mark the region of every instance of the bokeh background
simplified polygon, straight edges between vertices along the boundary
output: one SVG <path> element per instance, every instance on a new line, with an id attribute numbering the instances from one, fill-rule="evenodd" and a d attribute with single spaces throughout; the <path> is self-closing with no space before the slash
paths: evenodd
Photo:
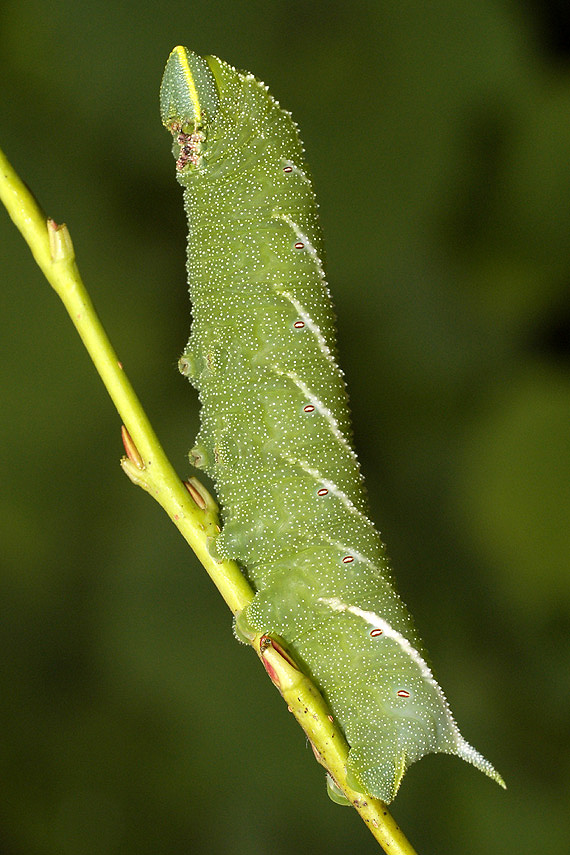
<path id="1" fill-rule="evenodd" d="M 70 226 L 81 270 L 110 335 L 180 475 L 198 423 L 196 396 L 175 368 L 190 327 L 185 278 L 185 221 L 167 135 L 158 116 L 158 87 L 168 52 L 178 43 L 221 57 L 262 77 L 300 124 L 316 186 L 327 242 L 329 279 L 338 312 L 341 357 L 351 392 L 356 438 L 374 512 L 392 556 L 400 590 L 416 618 L 464 735 L 494 762 L 510 785 L 506 793 L 456 758 L 433 755 L 410 769 L 392 810 L 421 854 L 568 853 L 570 826 L 570 373 L 570 28 L 564 0 L 421 0 L 144 2 L 5 0 L 0 4 L 0 144 L 52 217 Z M 119 470 L 119 421 L 62 307 L 38 272 L 21 237 L 0 210 L 0 850 L 3 855 L 132 855 L 343 853 L 380 851 L 356 815 L 330 803 L 311 751 L 252 654 L 233 639 L 229 613 L 200 566 L 159 508 Z"/>

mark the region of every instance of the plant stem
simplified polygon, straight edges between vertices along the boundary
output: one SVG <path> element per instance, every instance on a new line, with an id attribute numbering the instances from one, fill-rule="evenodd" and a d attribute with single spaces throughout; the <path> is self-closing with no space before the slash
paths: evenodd
<path id="1" fill-rule="evenodd" d="M 253 599 L 254 592 L 235 562 L 214 557 L 209 549 L 219 529 L 217 504 L 195 478 L 187 489 L 170 464 L 105 332 L 79 274 L 68 229 L 45 217 L 33 196 L 15 172 L 0 149 L 0 197 L 14 222 L 28 244 L 39 267 L 64 304 L 128 432 L 124 438 L 127 455 L 121 462 L 122 468 L 133 482 L 149 492 L 164 509 L 198 557 L 233 613 L 238 613 Z M 346 767 L 348 748 L 341 730 L 332 720 L 329 709 L 313 684 L 283 653 L 277 644 L 258 634 L 250 642 L 314 747 L 316 755 L 360 814 L 374 836 L 388 855 L 415 855 L 415 851 L 404 836 L 382 802 L 351 790 L 346 783 Z"/>
<path id="2" fill-rule="evenodd" d="M 198 507 L 170 464 L 138 398 L 105 332 L 83 283 L 76 265 L 72 243 L 67 227 L 45 218 L 35 199 L 0 151 L 0 195 L 12 219 L 26 240 L 39 267 L 64 304 L 112 400 L 144 462 L 144 469 L 140 470 L 129 461 L 124 461 L 123 467 L 129 476 L 148 491 L 163 507 L 201 561 L 233 613 L 241 611 L 253 597 L 253 592 L 235 562 L 215 560 L 208 551 L 209 539 L 216 535 L 217 515 L 214 503 L 205 512 Z"/>

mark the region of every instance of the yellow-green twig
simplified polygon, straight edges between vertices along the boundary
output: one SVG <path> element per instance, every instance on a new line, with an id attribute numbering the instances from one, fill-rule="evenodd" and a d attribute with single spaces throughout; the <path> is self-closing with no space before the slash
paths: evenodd
<path id="1" fill-rule="evenodd" d="M 0 149 L 0 196 L 12 219 L 28 244 L 39 267 L 64 304 L 126 428 L 124 437 L 127 456 L 120 463 L 131 480 L 151 494 L 167 513 L 204 566 L 232 612 L 236 614 L 250 602 L 254 593 L 235 562 L 216 559 L 209 548 L 219 529 L 217 505 L 202 485 L 194 479 L 185 487 L 171 465 L 109 341 L 79 274 L 69 233 L 66 226 L 45 217 L 33 196 L 15 172 Z M 250 641 L 271 677 L 314 746 L 316 756 L 360 814 L 374 836 L 388 855 L 415 855 L 415 851 L 404 836 L 382 802 L 351 790 L 346 782 L 347 743 L 317 689 L 272 640 L 257 635 Z"/>
<path id="2" fill-rule="evenodd" d="M 217 562 L 208 551 L 209 538 L 215 535 L 217 516 L 214 502 L 204 512 L 199 508 L 173 469 L 123 368 L 107 336 L 79 274 L 68 229 L 45 217 L 33 196 L 0 150 L 0 196 L 13 220 L 28 244 L 39 267 L 64 304 L 96 368 L 144 463 L 142 471 L 130 460 L 123 461 L 123 467 L 132 480 L 147 490 L 163 507 L 203 564 L 234 614 L 244 608 L 254 595 L 236 563 L 228 561 Z"/>

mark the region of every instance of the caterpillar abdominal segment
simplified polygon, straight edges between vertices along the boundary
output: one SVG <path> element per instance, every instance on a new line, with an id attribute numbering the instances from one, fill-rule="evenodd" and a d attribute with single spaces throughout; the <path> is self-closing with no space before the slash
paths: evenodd
<path id="1" fill-rule="evenodd" d="M 193 318 L 191 336 L 178 366 L 200 393 L 201 425 L 191 459 L 214 479 L 224 522 L 215 544 L 217 555 L 238 560 L 257 592 L 252 602 L 238 617 L 236 631 L 244 637 L 280 638 L 294 659 L 306 667 L 328 703 L 349 744 L 348 783 L 355 791 L 391 802 L 408 767 L 427 753 L 446 752 L 467 760 L 502 785 L 501 776 L 461 736 L 442 691 L 428 667 L 410 615 L 394 589 L 382 540 L 371 522 L 358 463 L 352 444 L 350 418 L 343 375 L 336 361 L 335 321 L 322 263 L 323 247 L 315 200 L 296 126 L 259 81 L 212 56 L 202 58 L 183 47 L 176 47 L 167 62 L 161 90 L 161 119 L 172 135 L 177 179 L 182 186 L 189 227 L 187 267 Z"/>

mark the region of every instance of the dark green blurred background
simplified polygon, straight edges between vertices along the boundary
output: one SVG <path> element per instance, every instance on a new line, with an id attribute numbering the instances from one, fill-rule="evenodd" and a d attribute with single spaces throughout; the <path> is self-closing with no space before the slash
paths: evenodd
<path id="1" fill-rule="evenodd" d="M 429 757 L 410 769 L 393 811 L 421 854 L 568 853 L 570 828 L 570 530 L 570 374 L 570 63 L 566 4 L 472 0 L 312 2 L 265 0 L 190 3 L 6 0 L 0 6 L 0 144 L 52 217 L 69 225 L 84 278 L 123 362 L 180 474 L 197 427 L 197 398 L 175 368 L 190 327 L 185 278 L 185 222 L 167 134 L 160 125 L 157 90 L 168 53 L 178 43 L 221 57 L 262 77 L 299 122 L 315 180 L 327 242 L 329 279 L 339 316 L 341 355 L 351 394 L 356 436 L 374 512 L 394 561 L 399 588 L 417 620 L 464 735 L 495 763 L 510 785 L 506 794 L 466 764 L 445 756 Z M 235 643 L 226 606 L 159 507 L 121 475 L 119 421 L 62 307 L 37 270 L 22 239 L 0 210 L 1 435 L 0 492 L 0 850 L 3 855 L 130 855 L 343 853 L 379 851 L 357 816 L 328 802 L 320 767 L 251 652 Z"/>

